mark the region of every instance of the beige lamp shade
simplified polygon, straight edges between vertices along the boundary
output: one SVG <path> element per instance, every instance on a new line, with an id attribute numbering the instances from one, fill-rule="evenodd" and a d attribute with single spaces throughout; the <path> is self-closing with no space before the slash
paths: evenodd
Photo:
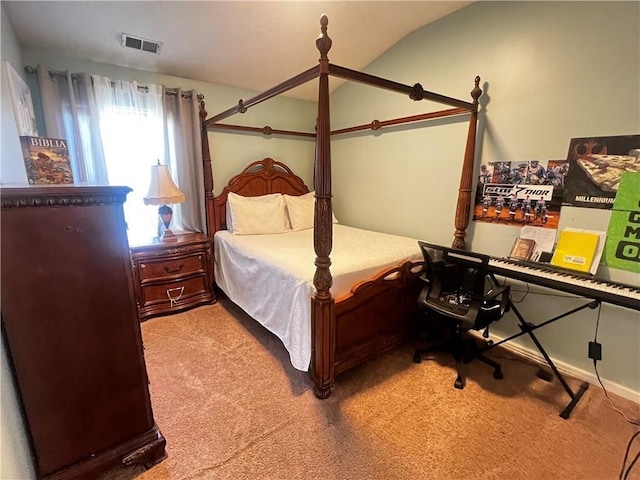
<path id="1" fill-rule="evenodd" d="M 145 205 L 162 205 L 180 203 L 185 202 L 185 195 L 172 180 L 169 169 L 167 165 L 162 165 L 158 164 L 151 167 L 151 180 L 149 189 L 147 194 L 143 200 Z"/>

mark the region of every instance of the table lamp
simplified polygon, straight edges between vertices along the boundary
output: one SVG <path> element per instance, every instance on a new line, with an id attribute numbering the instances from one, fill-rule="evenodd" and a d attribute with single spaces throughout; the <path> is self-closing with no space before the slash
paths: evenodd
<path id="1" fill-rule="evenodd" d="M 161 220 L 164 226 L 164 229 L 159 238 L 164 242 L 176 241 L 176 237 L 169 228 L 172 218 L 173 211 L 167 204 L 181 203 L 185 201 L 185 195 L 172 180 L 168 165 L 161 165 L 159 161 L 156 165 L 151 166 L 151 180 L 149 189 L 147 194 L 143 200 L 145 205 L 160 205 L 158 212 Z"/>

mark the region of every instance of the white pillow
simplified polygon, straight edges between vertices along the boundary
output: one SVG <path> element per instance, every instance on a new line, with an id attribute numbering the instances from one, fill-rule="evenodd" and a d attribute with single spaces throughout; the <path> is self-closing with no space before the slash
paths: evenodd
<path id="1" fill-rule="evenodd" d="M 314 192 L 310 192 L 306 194 L 298 196 L 293 196 L 285 194 L 284 197 L 287 207 L 291 227 L 293 231 L 298 231 L 306 229 L 313 228 L 314 224 L 314 209 L 315 201 Z M 336 217 L 332 213 L 332 223 L 338 223 Z"/>
<path id="2" fill-rule="evenodd" d="M 227 200 L 225 211 L 226 209 L 226 229 L 231 233 L 233 233 L 233 222 L 231 212 L 231 208 Z M 244 198 L 252 198 L 256 201 L 260 201 L 260 199 L 266 199 L 279 197 L 283 194 L 275 193 L 273 194 L 267 194 L 262 196 L 254 197 L 241 197 Z M 291 227 L 288 216 L 285 211 L 285 230 L 291 230 Z M 234 193 L 233 195 L 240 196 Z"/>
<path id="3" fill-rule="evenodd" d="M 235 235 L 267 234 L 284 233 L 286 230 L 287 220 L 284 197 L 280 194 L 271 194 L 253 197 L 246 197 L 233 193 L 229 193 L 227 199 L 227 228 Z"/>

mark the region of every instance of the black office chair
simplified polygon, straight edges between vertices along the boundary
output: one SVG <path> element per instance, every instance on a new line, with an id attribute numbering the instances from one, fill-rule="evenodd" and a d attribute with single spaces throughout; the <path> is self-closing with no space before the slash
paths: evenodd
<path id="1" fill-rule="evenodd" d="M 453 353 L 456 363 L 457 377 L 454 384 L 455 388 L 463 389 L 466 382 L 461 363 L 467 363 L 473 359 L 478 359 L 494 368 L 493 377 L 497 379 L 503 379 L 500 365 L 480 353 L 475 340 L 464 335 L 469 330 L 484 330 L 483 337 L 488 339 L 488 328 L 491 323 L 500 319 L 508 309 L 509 285 L 493 286 L 487 291 L 488 262 L 490 257 L 481 254 L 448 248 L 423 242 L 418 242 L 425 260 L 425 273 L 421 279 L 426 283 L 419 296 L 418 303 L 427 316 L 427 320 L 439 320 L 451 336 L 440 343 L 417 349 L 412 360 L 416 363 L 421 363 L 422 356 L 436 350 L 449 350 Z"/>

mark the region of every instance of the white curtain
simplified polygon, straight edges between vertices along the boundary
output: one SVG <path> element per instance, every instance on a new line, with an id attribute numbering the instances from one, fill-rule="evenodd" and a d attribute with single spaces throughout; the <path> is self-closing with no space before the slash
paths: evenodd
<path id="1" fill-rule="evenodd" d="M 112 80 L 104 76 L 91 75 L 96 101 L 101 135 L 107 167 L 108 181 L 109 185 L 125 185 L 133 190 L 128 196 L 124 206 L 128 229 L 129 242 L 134 244 L 147 243 L 157 234 L 158 222 L 157 207 L 144 205 L 143 199 L 148 191 L 151 167 L 159 161 L 163 164 L 165 150 L 163 128 L 162 87 L 151 83 L 142 88 L 135 82 Z M 179 209 L 172 205 L 174 211 Z M 177 223 L 173 222 L 173 230 Z"/>

